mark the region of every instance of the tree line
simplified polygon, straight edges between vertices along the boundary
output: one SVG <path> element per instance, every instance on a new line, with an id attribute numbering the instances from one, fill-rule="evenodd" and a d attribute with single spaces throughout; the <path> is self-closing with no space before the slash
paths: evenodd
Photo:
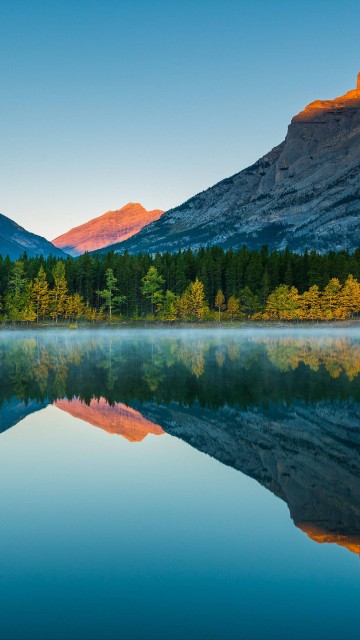
<path id="1" fill-rule="evenodd" d="M 11 402 L 15 397 L 26 403 L 32 400 L 40 402 L 77 397 L 88 403 L 94 398 L 105 398 L 109 404 L 120 402 L 131 405 L 135 402 L 179 403 L 186 406 L 192 406 L 197 403 L 203 408 L 218 408 L 224 406 L 240 406 L 245 409 L 250 406 L 269 407 L 274 402 L 283 408 L 298 400 L 316 403 L 323 400 L 360 402 L 360 347 L 358 343 L 346 338 L 334 338 L 329 336 L 315 340 L 308 338 L 268 338 L 246 339 L 204 340 L 199 333 L 185 339 L 180 330 L 175 336 L 156 337 L 150 332 L 140 339 L 126 337 L 122 340 L 114 340 L 112 334 L 83 337 L 80 332 L 72 332 L 70 337 L 61 333 L 54 339 L 44 339 L 39 331 L 36 336 L 12 339 L 0 335 L 0 367 L 2 374 L 0 389 L 0 407 L 4 401 Z"/>
<path id="2" fill-rule="evenodd" d="M 325 320 L 349 318 L 360 313 L 360 248 L 351 254 L 347 252 L 332 252 L 322 255 L 312 251 L 299 255 L 288 250 L 269 253 L 265 247 L 258 251 L 244 248 L 237 250 L 208 247 L 195 252 L 188 250 L 174 254 L 138 255 L 108 253 L 104 255 L 86 253 L 80 257 L 63 259 L 38 257 L 30 258 L 25 254 L 16 262 L 0 257 L 0 317 L 2 321 L 17 322 L 52 322 L 80 320 L 99 321 L 110 319 L 157 319 L 170 322 L 177 320 L 232 320 L 246 318 L 273 320 Z"/>

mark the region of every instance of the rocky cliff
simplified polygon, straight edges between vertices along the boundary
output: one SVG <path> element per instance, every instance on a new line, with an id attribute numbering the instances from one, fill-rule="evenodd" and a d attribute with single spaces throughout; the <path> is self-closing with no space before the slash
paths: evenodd
<path id="1" fill-rule="evenodd" d="M 29 257 L 37 255 L 42 255 L 45 257 L 52 255 L 65 258 L 66 256 L 63 251 L 56 247 L 50 242 L 43 237 L 39 236 L 28 231 L 6 216 L 0 214 L 0 254 L 4 257 L 8 255 L 12 260 L 18 259 L 25 251 Z"/>
<path id="2" fill-rule="evenodd" d="M 303 402 L 297 402 L 288 407 L 284 404 L 273 404 L 266 410 L 254 406 L 246 411 L 227 406 L 215 411 L 194 406 L 190 408 L 176 403 L 160 406 L 153 404 L 136 405 L 145 417 L 162 426 L 165 431 L 188 442 L 191 446 L 252 477 L 288 504 L 293 523 L 318 542 L 333 542 L 346 547 L 353 552 L 360 552 L 360 405 L 349 400 L 335 403 L 325 401 L 309 405 Z"/>
<path id="3" fill-rule="evenodd" d="M 160 435 L 166 432 L 185 441 L 193 447 L 253 478 L 277 496 L 286 502 L 295 525 L 318 543 L 336 543 L 360 555 L 360 405 L 351 399 L 336 402 L 322 401 L 311 404 L 297 400 L 289 406 L 285 403 L 270 403 L 266 409 L 259 406 L 249 406 L 247 410 L 226 405 L 216 410 L 195 403 L 191 406 L 175 402 L 167 404 L 133 402 L 133 408 L 118 402 L 111 406 L 104 398 L 92 399 L 88 405 L 76 398 L 69 400 L 65 398 L 54 402 L 55 406 L 92 425 L 121 436 L 132 442 L 140 442 L 149 434 Z M 26 404 L 15 397 L 3 403 L 0 413 L 0 432 L 12 427 L 28 415 L 45 407 L 49 403 L 31 400 Z"/>
<path id="4" fill-rule="evenodd" d="M 202 245 L 217 244 L 226 247 L 240 247 L 244 244 L 255 249 L 266 243 L 273 249 L 283 249 L 287 246 L 296 251 L 302 251 L 307 248 L 324 252 L 328 250 L 353 249 L 359 245 L 360 229 L 360 73 L 357 88 L 334 100 L 319 100 L 312 103 L 292 119 L 285 141 L 250 167 L 219 183 L 166 213 L 157 221 L 152 223 L 130 239 L 112 248 L 122 251 L 127 249 L 132 252 L 176 251 L 180 248 L 192 247 L 196 249 Z"/>
<path id="5" fill-rule="evenodd" d="M 120 209 L 115 211 L 110 211 L 79 226 L 74 228 L 53 240 L 54 245 L 62 249 L 69 254 L 73 256 L 77 256 L 87 251 L 93 251 L 112 244 L 123 241 L 137 233 L 146 225 L 159 218 L 164 212 L 160 210 L 147 211 L 140 203 L 129 203 Z"/>

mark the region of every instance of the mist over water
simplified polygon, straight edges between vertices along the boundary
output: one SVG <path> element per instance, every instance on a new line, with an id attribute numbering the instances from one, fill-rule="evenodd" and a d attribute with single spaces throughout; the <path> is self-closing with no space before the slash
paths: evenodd
<path id="1" fill-rule="evenodd" d="M 2 526 L 0 530 L 0 638 L 72 638 L 357 638 L 360 619 L 358 608 L 360 584 L 360 333 L 357 329 L 317 328 L 311 329 L 185 329 L 0 332 L 0 466 Z"/>

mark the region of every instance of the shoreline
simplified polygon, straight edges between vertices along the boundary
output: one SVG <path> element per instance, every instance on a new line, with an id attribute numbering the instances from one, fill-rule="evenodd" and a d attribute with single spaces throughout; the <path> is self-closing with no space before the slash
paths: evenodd
<path id="1" fill-rule="evenodd" d="M 186 329 L 193 330 L 216 329 L 226 330 L 237 329 L 316 329 L 360 328 L 360 318 L 356 319 L 340 320 L 303 321 L 257 320 L 227 321 L 172 322 L 150 321 L 141 320 L 137 321 L 121 321 L 94 323 L 88 322 L 28 323 L 0 323 L 0 332 L 9 331 L 22 331 L 67 330 L 71 332 L 79 330 L 94 330 L 94 331 L 123 329 L 170 330 L 182 330 Z"/>

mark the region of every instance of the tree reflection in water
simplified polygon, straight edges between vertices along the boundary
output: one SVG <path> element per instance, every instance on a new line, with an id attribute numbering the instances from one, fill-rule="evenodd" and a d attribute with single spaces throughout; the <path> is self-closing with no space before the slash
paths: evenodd
<path id="1" fill-rule="evenodd" d="M 31 334 L 30 338 L 17 333 L 0 336 L 0 379 L 1 430 L 7 429 L 29 414 L 51 403 L 84 421 L 135 441 L 141 441 L 148 433 L 159 434 L 165 431 L 188 442 L 194 447 L 247 474 L 287 502 L 295 524 L 318 542 L 334 542 L 360 553 L 360 341 L 348 335 L 337 336 L 304 334 L 292 336 L 279 334 L 247 336 L 232 330 L 222 335 L 205 331 L 192 333 L 158 332 L 128 332 L 120 336 L 113 332 L 72 334 L 59 332 Z"/>

